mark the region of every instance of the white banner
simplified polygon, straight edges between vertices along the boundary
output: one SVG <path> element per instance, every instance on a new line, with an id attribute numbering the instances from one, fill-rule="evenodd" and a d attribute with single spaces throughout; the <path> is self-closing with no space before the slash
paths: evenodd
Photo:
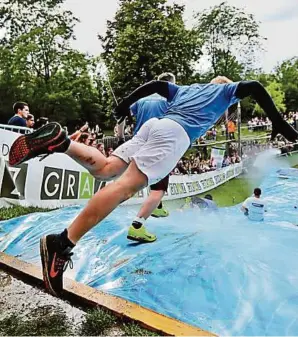
<path id="1" fill-rule="evenodd" d="M 96 180 L 82 167 L 65 154 L 55 154 L 51 155 L 42 161 L 36 158 L 13 168 L 7 164 L 9 150 L 12 143 L 20 134 L 0 129 L 0 205 L 5 206 L 16 204 L 26 206 L 36 206 L 44 208 L 57 208 L 70 205 L 86 203 L 98 190 L 104 187 L 107 183 L 103 181 Z M 186 197 L 206 192 L 239 175 L 242 171 L 242 163 L 206 173 L 197 175 L 187 175 L 171 176 L 168 190 L 164 200 L 172 200 Z M 140 204 L 145 200 L 149 193 L 149 188 L 145 188 L 132 198 L 122 205 L 127 205 Z"/>
<path id="2" fill-rule="evenodd" d="M 211 153 L 211 162 L 213 159 L 213 165 L 218 169 L 222 168 L 223 158 L 224 160 L 225 149 L 213 148 L 212 146 Z"/>

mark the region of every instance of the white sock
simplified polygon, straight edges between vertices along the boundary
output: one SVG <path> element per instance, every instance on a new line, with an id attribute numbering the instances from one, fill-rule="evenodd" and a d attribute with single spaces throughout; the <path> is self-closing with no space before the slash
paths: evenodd
<path id="1" fill-rule="evenodd" d="M 137 217 L 133 220 L 140 223 L 143 225 L 145 224 L 146 220 L 143 218 L 142 218 Z"/>

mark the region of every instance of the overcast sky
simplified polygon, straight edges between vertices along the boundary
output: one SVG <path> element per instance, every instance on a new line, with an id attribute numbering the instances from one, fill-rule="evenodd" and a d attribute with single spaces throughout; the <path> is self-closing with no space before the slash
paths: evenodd
<path id="1" fill-rule="evenodd" d="M 254 14 L 256 19 L 260 22 L 260 26 L 261 34 L 268 39 L 264 45 L 266 52 L 262 55 L 260 66 L 267 71 L 271 71 L 277 64 L 283 60 L 294 56 L 298 56 L 298 0 L 227 0 L 228 4 L 245 9 L 247 13 Z M 74 47 L 91 54 L 99 54 L 101 50 L 100 42 L 97 38 L 97 33 L 104 34 L 106 30 L 106 20 L 112 20 L 118 7 L 118 0 L 67 0 L 65 4 L 66 8 L 71 10 L 82 21 L 78 25 L 76 31 L 77 40 Z M 192 19 L 193 12 L 202 10 L 214 5 L 220 4 L 222 0 L 177 0 L 174 2 L 186 5 L 185 18 L 189 25 Z"/>

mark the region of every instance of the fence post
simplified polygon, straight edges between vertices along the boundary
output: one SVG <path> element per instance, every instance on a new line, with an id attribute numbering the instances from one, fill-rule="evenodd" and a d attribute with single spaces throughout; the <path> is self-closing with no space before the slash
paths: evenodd
<path id="1" fill-rule="evenodd" d="M 237 119 L 238 135 L 238 154 L 242 159 L 241 142 L 241 106 L 240 102 L 238 102 L 237 111 Z"/>

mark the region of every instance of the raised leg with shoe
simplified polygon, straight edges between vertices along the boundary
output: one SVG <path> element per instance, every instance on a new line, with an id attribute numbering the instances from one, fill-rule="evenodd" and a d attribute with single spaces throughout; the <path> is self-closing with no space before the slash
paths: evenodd
<path id="1" fill-rule="evenodd" d="M 70 144 L 70 140 L 67 136 L 65 131 L 59 123 L 53 122 L 54 123 L 49 123 L 30 134 L 23 135 L 16 139 L 12 145 L 9 154 L 9 162 L 10 166 L 15 166 L 20 164 L 24 162 L 37 157 L 41 155 L 47 155 L 51 154 L 55 152 L 65 152 L 68 148 Z"/>

